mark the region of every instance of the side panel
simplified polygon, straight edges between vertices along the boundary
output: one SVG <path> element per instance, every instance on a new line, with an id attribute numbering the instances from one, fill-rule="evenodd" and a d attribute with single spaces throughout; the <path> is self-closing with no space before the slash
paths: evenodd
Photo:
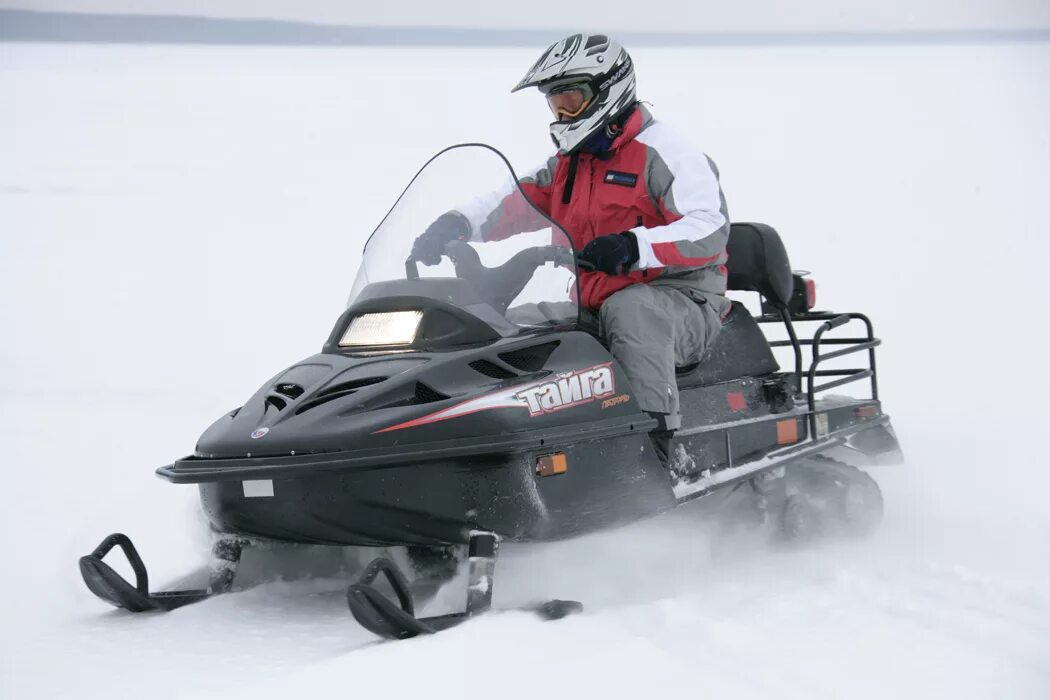
<path id="1" fill-rule="evenodd" d="M 214 526 L 222 531 L 299 542 L 351 545 L 466 543 L 470 529 L 491 529 L 509 540 L 548 540 L 572 536 L 642 518 L 675 505 L 668 474 L 657 462 L 644 431 L 610 439 L 562 447 L 569 468 L 563 473 L 539 477 L 536 472 L 536 458 L 551 451 L 470 459 L 469 463 L 446 461 L 409 466 L 320 474 L 298 479 L 278 479 L 260 492 L 273 495 L 244 495 L 261 491 L 249 482 L 232 481 L 200 484 L 202 504 Z"/>
<path id="2" fill-rule="evenodd" d="M 718 469 L 728 464 L 756 458 L 778 446 L 777 427 L 760 379 L 745 378 L 713 385 L 681 390 L 683 427 L 676 437 L 695 462 L 696 470 Z M 769 417 L 772 420 L 752 423 L 747 421 Z M 797 433 L 798 441 L 805 437 L 804 433 Z M 784 414 L 784 420 L 788 420 L 791 414 Z M 805 421 L 798 420 L 800 427 Z M 724 425 L 726 429 L 715 428 Z"/>

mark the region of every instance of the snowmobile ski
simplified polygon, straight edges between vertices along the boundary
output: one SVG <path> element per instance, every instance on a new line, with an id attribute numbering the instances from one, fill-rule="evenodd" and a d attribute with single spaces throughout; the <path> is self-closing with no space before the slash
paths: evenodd
<path id="1" fill-rule="evenodd" d="M 471 533 L 469 548 L 469 576 L 466 611 L 417 619 L 407 579 L 391 560 L 378 557 L 368 565 L 357 581 L 348 587 L 347 600 L 350 611 L 359 624 L 375 634 L 388 639 L 407 639 L 423 634 L 432 634 L 457 625 L 491 610 L 495 559 L 498 546 L 498 537 L 493 533 Z M 577 601 L 551 600 L 521 609 L 536 613 L 546 620 L 559 619 L 582 611 L 583 605 Z M 373 586 L 381 574 L 385 577 L 397 600 L 397 605 Z"/>
<path id="2" fill-rule="evenodd" d="M 79 566 L 85 585 L 98 597 L 114 606 L 131 612 L 168 611 L 203 600 L 216 594 L 228 592 L 231 588 L 236 568 L 241 556 L 243 543 L 239 539 L 225 538 L 218 540 L 213 548 L 213 553 L 217 561 L 208 588 L 171 591 L 150 592 L 147 569 L 130 538 L 121 533 L 114 533 L 105 538 L 92 553 L 80 558 Z M 123 551 L 135 575 L 136 582 L 133 586 L 102 560 L 115 546 Z"/>

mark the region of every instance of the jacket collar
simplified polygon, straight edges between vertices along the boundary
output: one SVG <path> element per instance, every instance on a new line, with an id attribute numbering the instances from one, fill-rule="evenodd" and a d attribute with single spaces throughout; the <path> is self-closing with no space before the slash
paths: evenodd
<path id="1" fill-rule="evenodd" d="M 636 138 L 639 134 L 653 123 L 654 119 L 646 106 L 642 103 L 638 103 L 624 125 L 623 132 L 614 139 L 609 150 L 613 152 L 619 149 Z"/>
<path id="2" fill-rule="evenodd" d="M 603 151 L 585 150 L 578 150 L 569 155 L 563 155 L 559 154 L 558 158 L 570 159 L 574 157 L 593 157 L 603 160 L 609 159 L 622 147 L 633 140 L 655 121 L 647 107 L 639 102 L 634 106 L 624 122 L 622 132 L 610 141 Z M 592 135 L 591 140 L 595 139 L 596 135 Z M 602 133 L 602 138 L 608 138 Z"/>

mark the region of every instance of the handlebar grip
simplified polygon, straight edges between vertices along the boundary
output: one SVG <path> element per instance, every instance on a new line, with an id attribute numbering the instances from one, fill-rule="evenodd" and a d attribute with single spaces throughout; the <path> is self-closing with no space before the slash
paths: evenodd
<path id="1" fill-rule="evenodd" d="M 847 314 L 842 314 L 828 321 L 823 324 L 827 331 L 847 324 L 852 318 Z"/>

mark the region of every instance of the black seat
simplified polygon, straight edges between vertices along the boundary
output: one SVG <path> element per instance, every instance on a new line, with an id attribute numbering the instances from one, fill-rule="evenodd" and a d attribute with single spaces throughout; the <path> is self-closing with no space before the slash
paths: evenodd
<path id="1" fill-rule="evenodd" d="M 722 329 L 708 349 L 699 363 L 677 369 L 677 384 L 681 388 L 714 384 L 748 376 L 762 376 L 776 371 L 780 368 L 758 324 L 747 309 L 739 302 L 734 301 L 730 312 L 724 320 Z"/>
<path id="2" fill-rule="evenodd" d="M 722 330 L 705 353 L 700 362 L 677 370 L 677 383 L 681 388 L 714 384 L 748 376 L 762 376 L 779 370 L 779 366 L 759 325 L 743 305 L 738 302 L 733 302 L 731 311 L 724 320 Z M 793 278 L 786 250 L 778 234 L 772 227 L 757 223 L 733 223 L 727 245 L 728 261 L 728 288 L 732 290 L 754 291 L 779 308 L 787 305 L 793 290 Z"/>
<path id="3" fill-rule="evenodd" d="M 786 307 L 791 297 L 794 285 L 793 276 L 786 250 L 777 232 L 770 226 L 758 223 L 733 223 L 727 243 L 728 264 L 728 286 L 729 290 L 754 291 L 760 293 L 764 298 L 778 308 Z"/>

